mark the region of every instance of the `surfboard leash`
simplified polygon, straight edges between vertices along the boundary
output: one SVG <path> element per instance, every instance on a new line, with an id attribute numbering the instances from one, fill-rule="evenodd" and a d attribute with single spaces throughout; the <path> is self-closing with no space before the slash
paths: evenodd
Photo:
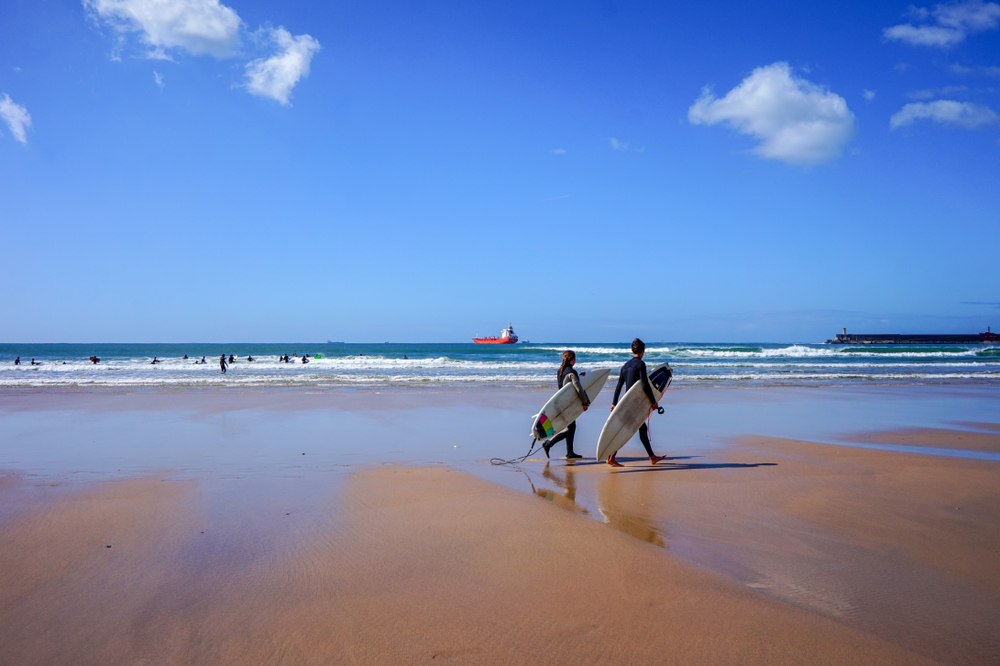
<path id="1" fill-rule="evenodd" d="M 538 451 L 541 447 L 536 447 L 537 440 L 532 436 L 532 444 L 530 445 L 528 453 L 518 458 L 510 459 L 504 459 L 496 457 L 489 460 L 492 465 L 516 465 L 523 462 L 532 455 Z"/>

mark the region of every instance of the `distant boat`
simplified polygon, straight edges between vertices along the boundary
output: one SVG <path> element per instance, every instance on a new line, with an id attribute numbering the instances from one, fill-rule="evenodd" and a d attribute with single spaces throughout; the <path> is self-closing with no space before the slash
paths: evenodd
<path id="1" fill-rule="evenodd" d="M 1000 344 L 1000 334 L 992 333 L 990 327 L 988 327 L 987 332 L 980 333 L 981 343 L 988 344 Z"/>
<path id="2" fill-rule="evenodd" d="M 510 324 L 509 324 L 507 328 L 503 329 L 499 337 L 495 336 L 489 336 L 482 338 L 473 338 L 474 343 L 481 344 L 512 344 L 518 342 L 518 338 Z"/>
<path id="3" fill-rule="evenodd" d="M 333 341 L 329 340 L 328 339 L 327 344 L 346 344 L 342 341 Z"/>

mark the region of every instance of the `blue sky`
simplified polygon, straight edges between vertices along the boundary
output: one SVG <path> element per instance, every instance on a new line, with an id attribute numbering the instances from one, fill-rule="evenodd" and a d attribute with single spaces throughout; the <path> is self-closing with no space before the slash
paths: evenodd
<path id="1" fill-rule="evenodd" d="M 807 341 L 827 339 L 845 326 L 856 332 L 975 332 L 1000 325 L 1000 302 L 995 275 L 1000 227 L 1000 5 L 993 3 L 667 3 L 266 2 L 193 0 L 8 0 L 0 5 L 0 228 L 5 249 L 0 268 L 0 341 L 459 341 L 512 324 L 532 341 L 684 340 L 689 341 Z"/>

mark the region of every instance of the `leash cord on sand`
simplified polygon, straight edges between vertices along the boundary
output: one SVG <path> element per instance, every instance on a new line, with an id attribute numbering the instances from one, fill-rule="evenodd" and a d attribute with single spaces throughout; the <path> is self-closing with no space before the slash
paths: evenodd
<path id="1" fill-rule="evenodd" d="M 533 436 L 531 445 L 528 452 L 525 455 L 518 458 L 511 459 L 493 458 L 489 460 L 492 465 L 516 465 L 523 462 L 541 448 L 540 446 L 536 447 L 537 439 L 536 441 Z"/>

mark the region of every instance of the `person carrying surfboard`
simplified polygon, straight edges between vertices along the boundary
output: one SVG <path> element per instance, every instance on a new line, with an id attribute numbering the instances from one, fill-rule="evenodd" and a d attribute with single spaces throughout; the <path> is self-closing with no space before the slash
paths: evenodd
<path id="1" fill-rule="evenodd" d="M 643 391 L 652 404 L 651 410 L 656 410 L 658 405 L 647 376 L 646 365 L 642 359 L 644 355 L 645 345 L 641 339 L 635 338 L 630 345 L 634 357 L 624 364 L 621 369 L 612 404 L 611 411 L 615 409 L 621 394 L 624 383 L 626 393 L 636 382 L 641 382 Z M 648 428 L 646 423 L 642 423 L 638 432 L 642 443 L 653 465 L 667 457 L 665 456 L 656 456 L 652 450 L 648 434 Z M 607 464 L 614 467 L 623 467 L 617 461 L 614 453 L 607 458 Z"/>
<path id="2" fill-rule="evenodd" d="M 559 388 L 563 387 L 566 382 L 570 382 L 582 400 L 584 412 L 588 409 L 591 401 L 582 385 L 578 374 L 573 367 L 576 361 L 575 351 L 567 350 L 562 355 L 562 362 L 557 375 Z M 565 430 L 542 444 L 545 455 L 549 459 L 549 452 L 553 445 L 563 440 L 566 440 L 567 452 L 566 459 L 570 460 L 584 457 L 574 452 L 573 448 L 576 426 L 574 421 L 569 424 Z"/>

